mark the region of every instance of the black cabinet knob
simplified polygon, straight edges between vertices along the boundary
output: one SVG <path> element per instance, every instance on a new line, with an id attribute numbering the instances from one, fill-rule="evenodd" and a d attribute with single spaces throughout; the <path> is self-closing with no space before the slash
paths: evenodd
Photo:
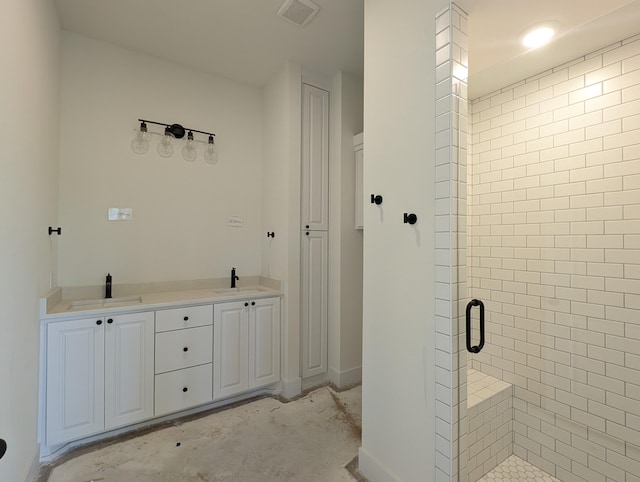
<path id="1" fill-rule="evenodd" d="M 311 226 L 307 224 L 306 227 L 306 229 L 309 229 L 310 227 Z"/>
<path id="2" fill-rule="evenodd" d="M 181 390 L 186 393 L 188 390 L 188 389 L 189 388 L 185 387 Z"/>
<path id="3" fill-rule="evenodd" d="M 0 459 L 5 455 L 7 448 L 7 444 L 5 440 L 4 439 L 0 439 Z"/>
<path id="4" fill-rule="evenodd" d="M 102 320 L 97 320 L 96 323 L 97 325 L 101 325 L 102 324 Z"/>
<path id="5" fill-rule="evenodd" d="M 189 351 L 188 350 L 188 347 L 184 347 L 183 350 L 185 352 Z"/>
<path id="6" fill-rule="evenodd" d="M 245 302 L 244 305 L 246 307 L 249 305 L 248 302 Z"/>
<path id="7" fill-rule="evenodd" d="M 183 320 L 186 321 L 190 320 L 189 319 L 189 317 L 188 316 L 184 316 Z"/>
<path id="8" fill-rule="evenodd" d="M 310 233 L 308 232 L 305 233 L 308 237 Z"/>
<path id="9" fill-rule="evenodd" d="M 109 324 L 112 324 L 113 322 L 113 318 L 112 320 L 111 318 L 107 320 L 108 325 Z"/>
<path id="10" fill-rule="evenodd" d="M 416 223 L 417 221 L 417 215 L 413 213 L 407 214 L 409 213 L 404 213 L 404 223 L 407 224 L 407 223 L 412 225 Z"/>
<path id="11" fill-rule="evenodd" d="M 252 301 L 251 304 L 253 306 L 255 306 L 256 302 L 255 304 L 255 301 Z"/>
<path id="12" fill-rule="evenodd" d="M 374 204 L 378 205 L 382 204 L 383 200 L 383 199 L 382 195 L 379 195 L 371 194 L 371 203 Z"/>

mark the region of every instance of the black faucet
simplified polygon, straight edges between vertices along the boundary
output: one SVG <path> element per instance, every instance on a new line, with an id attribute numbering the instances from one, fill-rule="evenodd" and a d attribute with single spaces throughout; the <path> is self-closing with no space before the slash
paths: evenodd
<path id="1" fill-rule="evenodd" d="M 231 288 L 236 288 L 236 280 L 239 280 L 239 278 L 240 277 L 236 276 L 236 269 L 234 266 L 231 271 Z"/>
<path id="2" fill-rule="evenodd" d="M 109 272 L 106 277 L 105 297 L 106 298 L 112 298 L 112 277 Z"/>

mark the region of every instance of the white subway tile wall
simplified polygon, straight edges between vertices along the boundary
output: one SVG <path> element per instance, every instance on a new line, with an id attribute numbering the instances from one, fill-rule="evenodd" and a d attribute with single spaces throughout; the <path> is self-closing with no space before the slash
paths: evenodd
<path id="1" fill-rule="evenodd" d="M 514 454 L 563 481 L 640 482 L 640 37 L 632 38 L 470 103 L 467 260 L 469 297 L 482 299 L 487 309 L 487 346 L 470 360 L 472 368 L 514 385 Z"/>
<path id="2" fill-rule="evenodd" d="M 459 307 L 466 297 L 467 274 L 466 269 L 466 204 L 468 115 L 467 110 L 467 14 L 454 4 L 436 15 L 436 157 L 436 176 L 434 189 L 436 205 L 436 265 L 435 269 L 436 291 L 435 333 L 436 349 L 435 425 L 436 429 L 435 480 L 445 482 L 467 481 L 467 466 L 468 452 L 465 435 L 467 431 L 466 356 L 460 345 L 464 310 Z"/>

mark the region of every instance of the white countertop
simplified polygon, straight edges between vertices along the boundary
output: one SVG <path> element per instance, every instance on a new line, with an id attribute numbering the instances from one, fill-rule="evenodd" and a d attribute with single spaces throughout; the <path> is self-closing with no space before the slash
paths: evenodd
<path id="1" fill-rule="evenodd" d="M 260 285 L 235 288 L 216 288 L 190 289 L 160 292 L 142 293 L 138 295 L 131 295 L 106 299 L 80 300 L 61 300 L 55 301 L 55 295 L 53 295 L 54 302 L 47 302 L 47 298 L 41 299 L 41 320 L 46 322 L 63 319 L 78 318 L 110 314 L 127 313 L 177 307 L 189 305 L 206 304 L 247 299 L 256 299 L 283 295 L 282 291 Z"/>

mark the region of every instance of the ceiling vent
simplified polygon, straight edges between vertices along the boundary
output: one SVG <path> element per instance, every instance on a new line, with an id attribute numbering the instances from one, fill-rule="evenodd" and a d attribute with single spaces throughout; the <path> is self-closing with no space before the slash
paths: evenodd
<path id="1" fill-rule="evenodd" d="M 301 27 L 309 23 L 316 14 L 320 10 L 320 6 L 315 4 L 310 0 L 286 0 L 277 12 L 277 15 Z"/>

